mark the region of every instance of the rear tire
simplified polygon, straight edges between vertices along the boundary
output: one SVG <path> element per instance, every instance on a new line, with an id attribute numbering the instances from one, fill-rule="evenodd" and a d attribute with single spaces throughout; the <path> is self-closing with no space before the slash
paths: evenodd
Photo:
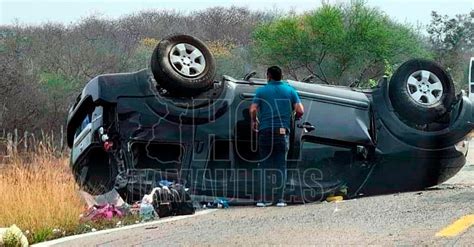
<path id="1" fill-rule="evenodd" d="M 389 88 L 389 95 L 392 106 L 402 119 L 415 124 L 428 124 L 434 122 L 439 119 L 448 112 L 455 98 L 455 89 L 451 78 L 447 72 L 437 64 L 431 61 L 418 59 L 414 59 L 406 62 L 399 67 L 393 75 L 390 81 Z"/>
<path id="2" fill-rule="evenodd" d="M 158 84 L 172 94 L 176 96 L 193 96 L 203 92 L 212 87 L 215 75 L 215 62 L 211 53 L 204 43 L 198 39 L 194 37 L 186 35 L 175 35 L 164 38 L 156 47 L 152 55 L 151 62 L 151 69 L 154 77 Z"/>

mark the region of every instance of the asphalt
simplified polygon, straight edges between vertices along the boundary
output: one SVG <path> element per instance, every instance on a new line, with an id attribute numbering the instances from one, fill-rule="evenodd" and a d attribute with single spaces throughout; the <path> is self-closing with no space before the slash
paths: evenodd
<path id="1" fill-rule="evenodd" d="M 232 207 L 189 218 L 139 227 L 79 238 L 61 243 L 54 246 L 106 246 L 207 245 L 390 245 L 427 245 L 474 246 L 474 226 L 464 229 L 469 225 L 474 223 L 474 206 L 474 146 L 471 142 L 469 162 L 458 175 L 441 185 L 424 191 L 367 197 L 335 203 L 315 203 L 278 208 Z M 452 237 L 438 236 L 440 232 L 450 225 L 454 233 Z"/>

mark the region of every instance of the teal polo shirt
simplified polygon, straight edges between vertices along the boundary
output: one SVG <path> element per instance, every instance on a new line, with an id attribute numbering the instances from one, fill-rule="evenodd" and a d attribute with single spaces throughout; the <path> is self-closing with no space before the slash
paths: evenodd
<path id="1" fill-rule="evenodd" d="M 259 131 L 268 128 L 279 128 L 283 127 L 290 130 L 291 122 L 291 118 L 293 110 L 293 105 L 296 103 L 300 103 L 301 101 L 295 89 L 286 82 L 278 81 L 269 81 L 268 84 L 257 89 L 253 99 L 253 103 L 258 105 Z"/>

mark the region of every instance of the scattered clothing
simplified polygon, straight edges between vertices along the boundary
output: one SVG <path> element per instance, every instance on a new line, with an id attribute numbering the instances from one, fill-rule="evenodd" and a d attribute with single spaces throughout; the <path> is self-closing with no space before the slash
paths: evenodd
<path id="1" fill-rule="evenodd" d="M 115 217 L 122 217 L 123 215 L 122 211 L 118 209 L 115 205 L 110 204 L 106 203 L 108 204 L 100 205 L 95 205 L 90 208 L 82 215 L 81 220 L 86 221 L 109 220 Z"/>
<path id="2" fill-rule="evenodd" d="M 218 198 L 211 202 L 207 203 L 206 206 L 208 208 L 229 208 L 229 205 L 228 200 L 227 200 L 223 198 Z"/>
<path id="3" fill-rule="evenodd" d="M 103 219 L 111 219 L 115 217 L 121 217 L 129 214 L 134 215 L 138 215 L 141 221 L 150 221 L 160 217 L 164 217 L 178 215 L 194 214 L 195 208 L 187 189 L 181 184 L 165 180 L 158 182 L 158 186 L 152 189 L 150 193 L 143 196 L 142 200 L 131 205 L 125 203 L 116 190 L 114 190 L 98 196 L 93 196 L 85 192 L 81 193 L 89 205 L 89 209 L 81 216 L 81 221 L 93 221 Z"/>

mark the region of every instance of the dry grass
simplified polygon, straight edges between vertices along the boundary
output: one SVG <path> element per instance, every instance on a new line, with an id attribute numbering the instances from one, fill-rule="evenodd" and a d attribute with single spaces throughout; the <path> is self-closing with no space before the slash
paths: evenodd
<path id="1" fill-rule="evenodd" d="M 32 156 L 28 158 L 22 157 L 18 157 L 11 159 L 9 163 L 0 165 L 0 193 L 1 197 L 0 208 L 0 227 L 6 227 L 16 223 L 24 232 L 28 230 L 31 234 L 27 237 L 33 242 L 41 241 L 55 236 L 50 236 L 54 229 L 59 229 L 60 234 L 70 234 L 76 231 L 79 227 L 79 215 L 84 211 L 85 205 L 78 193 L 78 188 L 74 181 L 68 166 L 68 159 L 55 157 L 51 152 L 43 151 L 38 154 Z"/>

